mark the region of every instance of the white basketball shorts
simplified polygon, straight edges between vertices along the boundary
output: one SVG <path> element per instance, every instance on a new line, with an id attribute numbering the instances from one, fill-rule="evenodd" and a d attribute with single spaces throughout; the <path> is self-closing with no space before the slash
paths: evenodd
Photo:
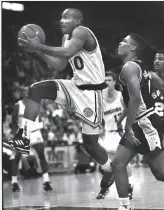
<path id="1" fill-rule="evenodd" d="M 30 138 L 30 145 L 32 145 L 40 143 L 44 143 L 44 142 L 40 129 L 39 130 L 32 132 L 31 131 Z"/>
<path id="2" fill-rule="evenodd" d="M 72 80 L 55 80 L 58 84 L 59 85 L 59 89 L 57 94 L 57 98 L 55 102 L 70 108 L 74 109 L 76 115 L 80 118 L 86 123 L 93 127 L 93 128 L 100 127 L 101 127 L 102 123 L 103 113 L 103 100 L 102 91 L 100 90 L 81 90 L 76 86 Z"/>

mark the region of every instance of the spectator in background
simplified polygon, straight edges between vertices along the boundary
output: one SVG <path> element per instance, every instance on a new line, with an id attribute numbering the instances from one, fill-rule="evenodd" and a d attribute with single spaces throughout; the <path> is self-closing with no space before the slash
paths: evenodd
<path id="1" fill-rule="evenodd" d="M 42 168 L 43 178 L 43 187 L 45 191 L 50 191 L 52 190 L 52 186 L 51 188 L 50 184 L 49 176 L 48 172 L 48 168 L 44 153 L 44 141 L 40 130 L 43 126 L 43 122 L 40 122 L 39 119 L 39 115 L 36 120 L 34 125 L 33 130 L 30 136 L 31 142 L 30 147 L 31 145 L 31 150 L 30 155 L 34 149 L 35 153 L 36 152 L 39 158 L 41 167 Z M 14 106 L 13 108 L 12 119 L 12 128 L 13 134 L 15 134 L 21 122 L 23 114 L 24 114 L 25 105 L 27 102 L 27 94 L 28 88 L 24 87 L 26 88 L 23 87 L 22 92 L 22 97 L 23 99 L 18 101 Z M 16 150 L 15 155 L 15 156 L 12 161 L 12 188 L 13 192 L 20 191 L 20 189 L 18 185 L 17 175 L 18 173 L 18 165 L 22 155 L 18 152 Z M 27 162 L 29 161 L 29 158 L 25 157 L 23 157 L 23 160 Z"/>

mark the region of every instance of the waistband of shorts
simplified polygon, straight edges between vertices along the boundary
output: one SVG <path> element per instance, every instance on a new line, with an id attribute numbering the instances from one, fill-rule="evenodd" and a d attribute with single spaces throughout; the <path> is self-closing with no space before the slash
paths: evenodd
<path id="1" fill-rule="evenodd" d="M 77 84 L 77 87 L 81 90 L 96 90 L 94 91 L 98 90 L 102 90 L 106 88 L 107 88 L 107 86 L 105 82 L 98 84 L 86 84 L 78 86 Z"/>
<path id="2" fill-rule="evenodd" d="M 155 109 L 156 108 L 152 107 L 148 109 L 136 117 L 135 122 L 139 122 L 137 121 L 143 118 L 148 117 L 153 114 L 155 113 Z"/>

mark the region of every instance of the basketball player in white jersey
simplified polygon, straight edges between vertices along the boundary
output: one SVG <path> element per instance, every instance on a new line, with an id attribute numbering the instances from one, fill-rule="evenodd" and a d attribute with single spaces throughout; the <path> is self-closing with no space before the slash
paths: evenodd
<path id="1" fill-rule="evenodd" d="M 32 131 L 30 135 L 30 146 L 31 148 L 30 153 L 33 154 L 37 153 L 37 155 L 40 161 L 41 169 L 42 167 L 43 179 L 43 187 L 45 191 L 50 191 L 52 190 L 52 186 L 51 188 L 50 183 L 48 171 L 47 164 L 44 153 L 44 141 L 40 129 L 43 128 L 43 122 L 39 122 L 39 116 L 38 116 L 32 129 Z M 24 114 L 25 106 L 27 102 L 27 94 L 28 88 L 24 88 L 23 93 L 23 99 L 18 101 L 14 106 L 13 108 L 12 119 L 12 130 L 14 134 L 15 134 L 17 130 L 19 125 L 20 125 Z M 20 152 L 16 152 L 15 157 L 12 162 L 12 188 L 13 192 L 18 191 L 20 191 L 20 189 L 18 185 L 17 175 L 18 171 L 18 165 L 21 157 L 21 153 Z"/>
<path id="2" fill-rule="evenodd" d="M 103 113 L 103 103 L 102 90 L 106 87 L 104 66 L 98 40 L 90 29 L 82 26 L 83 17 L 82 12 L 77 9 L 72 8 L 64 10 L 60 22 L 63 35 L 63 40 L 62 47 L 53 47 L 36 43 L 24 34 L 25 39 L 19 39 L 18 43 L 21 48 L 25 49 L 29 48 L 32 52 L 39 52 L 44 60 L 56 70 L 63 70 L 69 61 L 73 70 L 73 78 L 70 80 L 49 80 L 36 83 L 30 86 L 28 94 L 28 101 L 26 105 L 23 121 L 18 132 L 10 142 L 10 146 L 21 152 L 27 154 L 29 153 L 29 137 L 35 120 L 39 113 L 41 101 L 43 99 L 49 99 L 54 101 L 57 103 L 67 106 L 74 109 L 76 114 L 82 121 L 82 131 L 83 143 L 86 150 L 102 167 L 104 170 L 108 170 L 110 165 L 110 160 L 108 160 L 108 156 L 104 148 L 100 146 L 98 142 Z M 21 145 L 17 144 L 21 140 Z M 36 36 L 40 36 L 37 33 Z"/>
<path id="3" fill-rule="evenodd" d="M 104 121 L 104 130 L 103 128 L 104 133 L 103 137 L 99 139 L 99 143 L 105 148 L 111 161 L 112 161 L 115 154 L 121 138 L 121 134 L 123 134 L 123 124 L 125 123 L 120 124 L 119 122 L 123 120 L 126 115 L 126 109 L 123 100 L 121 92 L 115 89 L 116 83 L 116 76 L 113 72 L 109 71 L 110 72 L 106 72 L 106 78 L 105 80 L 108 87 L 108 88 L 104 89 L 103 91 L 103 95 L 105 99 Z M 114 180 L 113 173 L 111 169 L 111 174 L 106 172 L 103 172 L 103 177 L 101 181 L 100 188 L 101 188 L 99 193 L 97 197 L 97 199 L 104 199 L 109 190 L 109 187 L 113 184 Z M 130 183 L 129 188 L 129 197 L 132 198 L 132 186 Z M 130 167 L 128 171 L 129 173 L 129 178 L 131 175 L 131 169 Z"/>

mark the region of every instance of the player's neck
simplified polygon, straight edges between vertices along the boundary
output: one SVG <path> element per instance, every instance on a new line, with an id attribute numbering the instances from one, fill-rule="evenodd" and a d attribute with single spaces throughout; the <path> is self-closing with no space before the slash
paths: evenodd
<path id="1" fill-rule="evenodd" d="M 159 72 L 157 73 L 159 77 L 163 80 L 164 80 L 164 71 Z"/>
<path id="2" fill-rule="evenodd" d="M 114 89 L 109 90 L 108 88 L 108 98 L 114 98 L 116 95 L 117 91 Z"/>
<path id="3" fill-rule="evenodd" d="M 27 98 L 25 98 L 22 100 L 23 104 L 26 104 L 27 102 Z"/>
<path id="4" fill-rule="evenodd" d="M 136 55 L 131 54 L 127 55 L 125 58 L 124 56 L 123 62 L 124 64 L 128 62 L 128 61 L 137 60 L 138 58 Z"/>

